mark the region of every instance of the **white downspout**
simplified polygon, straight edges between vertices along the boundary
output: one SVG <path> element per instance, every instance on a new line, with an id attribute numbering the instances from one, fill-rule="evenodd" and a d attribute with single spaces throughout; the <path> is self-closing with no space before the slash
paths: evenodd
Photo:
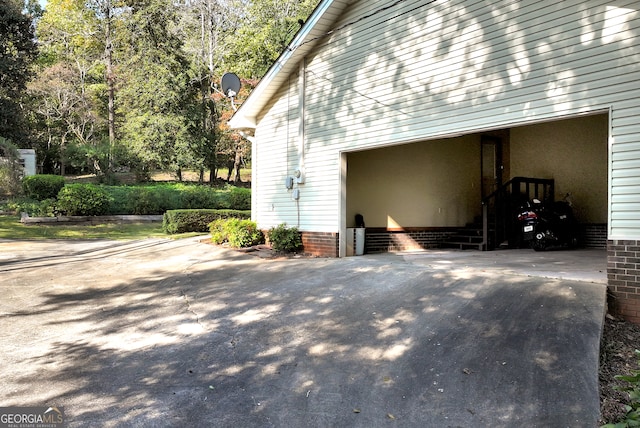
<path id="1" fill-rule="evenodd" d="M 303 58 L 300 64 L 299 69 L 299 118 L 298 141 L 298 167 L 294 174 L 295 179 L 298 184 L 304 184 L 305 180 L 305 103 L 306 81 L 306 58 Z"/>

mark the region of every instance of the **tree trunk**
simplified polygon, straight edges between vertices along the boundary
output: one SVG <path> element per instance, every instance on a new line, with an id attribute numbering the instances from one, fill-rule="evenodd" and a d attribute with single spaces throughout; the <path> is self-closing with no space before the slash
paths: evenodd
<path id="1" fill-rule="evenodd" d="M 234 166 L 236 174 L 235 173 L 234 183 L 241 182 L 240 171 L 242 163 L 242 158 L 241 151 L 237 148 L 235 156 Z"/>
<path id="2" fill-rule="evenodd" d="M 106 76 L 108 96 L 108 123 L 109 143 L 108 166 L 109 171 L 113 171 L 114 161 L 115 129 L 115 105 L 114 101 L 115 95 L 115 80 L 113 71 L 112 54 L 113 47 L 111 37 L 111 0 L 105 0 L 105 54 Z"/>
<path id="3" fill-rule="evenodd" d="M 209 170 L 209 182 L 211 186 L 214 186 L 216 183 L 216 170 L 215 166 L 212 166 Z"/>

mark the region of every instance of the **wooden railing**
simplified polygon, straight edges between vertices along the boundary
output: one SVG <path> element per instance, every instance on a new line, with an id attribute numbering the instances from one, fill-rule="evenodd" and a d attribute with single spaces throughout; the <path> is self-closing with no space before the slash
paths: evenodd
<path id="1" fill-rule="evenodd" d="M 534 198 L 546 202 L 554 200 L 554 179 L 547 179 L 520 177 L 516 177 L 501 185 L 496 191 L 482 199 L 483 215 L 483 243 L 482 247 L 484 251 L 491 250 L 507 240 L 510 247 L 518 247 L 520 235 L 516 220 L 517 209 L 526 202 Z M 494 224 L 493 228 L 489 227 L 492 220 Z"/>

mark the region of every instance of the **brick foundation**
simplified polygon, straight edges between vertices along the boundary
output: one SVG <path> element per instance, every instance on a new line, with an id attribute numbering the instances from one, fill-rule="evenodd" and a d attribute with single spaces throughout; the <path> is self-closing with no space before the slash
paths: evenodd
<path id="1" fill-rule="evenodd" d="M 321 257 L 339 257 L 339 233 L 301 232 L 302 240 L 305 253 Z"/>
<path id="2" fill-rule="evenodd" d="M 606 222 L 601 224 L 580 224 L 580 234 L 581 240 L 580 245 L 581 245 L 587 248 L 592 248 L 607 249 L 607 226 Z"/>
<path id="3" fill-rule="evenodd" d="M 403 251 L 436 248 L 455 231 L 450 228 L 412 228 L 397 230 L 382 228 L 367 228 L 365 234 L 365 253 L 382 253 L 392 251 Z"/>
<path id="4" fill-rule="evenodd" d="M 633 323 L 640 324 L 640 241 L 632 240 L 609 240 L 607 247 L 607 267 L 608 285 L 609 293 L 612 298 L 610 309 L 616 314 Z"/>

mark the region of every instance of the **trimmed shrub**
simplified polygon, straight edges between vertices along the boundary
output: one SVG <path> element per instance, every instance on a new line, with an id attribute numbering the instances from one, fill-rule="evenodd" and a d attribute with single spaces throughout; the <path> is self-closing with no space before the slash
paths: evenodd
<path id="1" fill-rule="evenodd" d="M 213 242 L 219 244 L 226 242 L 231 246 L 235 248 L 242 248 L 264 243 L 264 235 L 257 227 L 256 223 L 247 219 L 229 218 L 231 219 L 218 219 L 211 223 L 209 227 Z"/>
<path id="2" fill-rule="evenodd" d="M 69 184 L 62 188 L 58 194 L 58 198 L 57 207 L 60 212 L 67 215 L 94 216 L 106 214 L 112 199 L 103 188 L 90 184 Z"/>
<path id="3" fill-rule="evenodd" d="M 22 181 L 23 191 L 28 198 L 34 199 L 40 201 L 47 199 L 52 199 L 56 198 L 61 189 L 65 186 L 65 181 L 62 176 L 45 174 L 39 174 L 41 175 L 36 175 L 24 177 Z"/>
<path id="4" fill-rule="evenodd" d="M 112 196 L 113 202 L 108 214 L 137 214 L 141 215 L 162 214 L 168 210 L 191 209 L 239 209 L 227 203 L 229 192 L 220 190 L 205 186 L 178 184 L 159 184 L 155 185 L 135 186 L 105 186 L 106 191 Z"/>
<path id="5" fill-rule="evenodd" d="M 221 192 L 207 186 L 184 185 L 179 188 L 182 202 L 182 208 L 187 209 L 211 209 L 222 208 L 220 201 Z M 239 206 L 230 205 L 223 208 L 243 210 L 248 208 L 239 207 Z"/>
<path id="6" fill-rule="evenodd" d="M 229 207 L 234 209 L 243 210 L 251 210 L 251 190 L 245 188 L 233 187 L 229 192 L 228 199 Z"/>
<path id="7" fill-rule="evenodd" d="M 284 252 L 295 252 L 302 248 L 302 239 L 299 230 L 295 227 L 287 227 L 284 223 L 272 228 L 266 233 L 273 250 Z"/>
<path id="8" fill-rule="evenodd" d="M 170 234 L 190 232 L 209 232 L 209 224 L 218 219 L 234 218 L 249 219 L 251 214 L 250 211 L 230 210 L 202 209 L 193 209 L 191 210 L 170 210 L 166 211 L 163 217 L 163 230 Z"/>

